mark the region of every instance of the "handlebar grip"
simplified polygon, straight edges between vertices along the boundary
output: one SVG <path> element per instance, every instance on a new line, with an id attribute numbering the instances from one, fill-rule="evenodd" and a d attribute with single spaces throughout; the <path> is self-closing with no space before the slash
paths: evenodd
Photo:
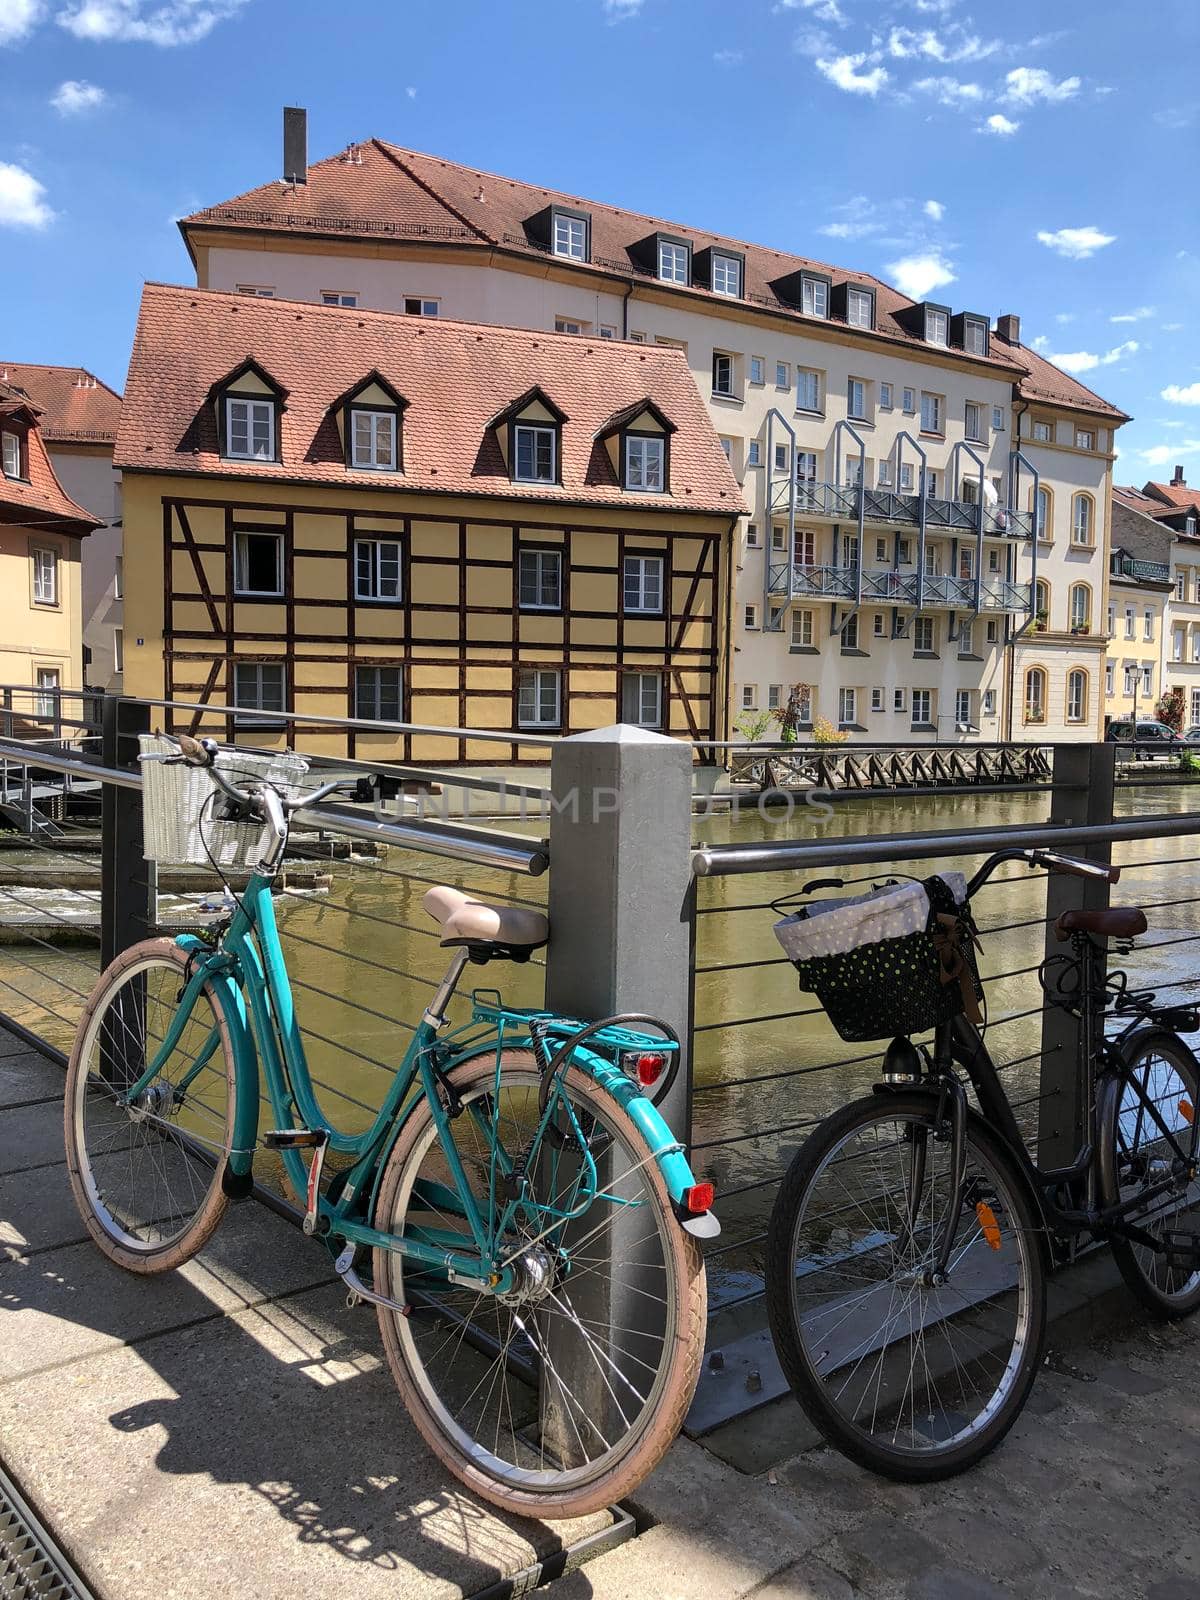
<path id="1" fill-rule="evenodd" d="M 1103 880 L 1111 884 L 1118 883 L 1122 868 L 1109 864 L 1085 861 L 1060 855 L 1049 851 L 1036 852 L 1035 858 L 1039 864 L 1046 866 L 1048 870 L 1068 875 Z"/>
<path id="2" fill-rule="evenodd" d="M 182 758 L 187 765 L 198 767 L 210 767 L 213 763 L 213 756 L 211 751 L 200 741 L 186 734 L 176 736 Z"/>

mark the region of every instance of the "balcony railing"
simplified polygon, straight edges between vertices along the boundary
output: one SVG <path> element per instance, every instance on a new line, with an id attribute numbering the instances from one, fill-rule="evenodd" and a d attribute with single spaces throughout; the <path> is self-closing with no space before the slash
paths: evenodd
<path id="1" fill-rule="evenodd" d="M 771 594 L 800 598 L 855 601 L 859 599 L 858 567 L 796 564 L 789 568 L 785 562 L 771 566 L 769 578 Z M 864 569 L 862 573 L 861 602 L 909 606 L 918 605 L 918 573 L 888 569 Z M 975 578 L 940 574 L 926 574 L 919 600 L 923 609 L 975 610 L 977 584 Z M 995 575 L 985 575 L 979 586 L 980 611 L 1024 613 L 1030 608 L 1030 584 L 1015 583 Z"/>
<path id="2" fill-rule="evenodd" d="M 1114 576 L 1125 576 L 1148 581 L 1167 582 L 1171 581 L 1169 564 L 1139 560 L 1126 555 L 1113 557 L 1111 569 Z"/>
<path id="3" fill-rule="evenodd" d="M 920 527 L 921 496 L 879 488 L 862 491 L 856 486 L 800 479 L 795 483 L 795 506 L 797 515 L 822 517 L 842 521 L 858 521 L 860 492 L 864 498 L 863 515 L 867 521 L 911 528 Z M 926 501 L 926 528 L 975 535 L 978 530 L 978 506 L 975 502 L 928 497 Z M 998 507 L 984 507 L 984 534 L 991 537 L 1028 536 L 1031 530 L 1032 513 Z M 788 484 L 777 485 L 774 497 L 774 510 L 785 508 L 788 502 Z"/>

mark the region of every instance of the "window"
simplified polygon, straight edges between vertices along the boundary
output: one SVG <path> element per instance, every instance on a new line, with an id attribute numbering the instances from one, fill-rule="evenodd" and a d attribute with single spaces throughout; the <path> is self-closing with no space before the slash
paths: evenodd
<path id="1" fill-rule="evenodd" d="M 994 432 L 1003 431 L 1005 426 L 1005 412 L 1003 407 L 999 405 L 993 405 L 992 410 L 992 428 Z"/>
<path id="2" fill-rule="evenodd" d="M 755 524 L 751 523 L 746 526 L 746 544 L 748 548 L 760 548 L 759 529 Z"/>
<path id="3" fill-rule="evenodd" d="M 283 592 L 283 534 L 239 531 L 234 534 L 234 585 L 236 594 L 280 596 Z"/>
<path id="4" fill-rule="evenodd" d="M 60 701 L 61 673 L 59 668 L 39 667 L 36 672 L 36 684 L 38 692 L 34 701 L 36 716 L 44 718 L 54 718 L 60 709 Z"/>
<path id="5" fill-rule="evenodd" d="M 820 279 L 806 277 L 802 278 L 801 307 L 803 314 L 826 319 L 828 313 L 828 284 Z"/>
<path id="6" fill-rule="evenodd" d="M 1147 696 L 1151 696 L 1153 692 L 1153 664 L 1147 663 L 1142 666 L 1142 691 Z"/>
<path id="7" fill-rule="evenodd" d="M 1145 641 L 1153 641 L 1154 637 L 1154 628 L 1155 614 L 1152 608 L 1147 608 L 1144 612 L 1144 627 L 1143 636 Z"/>
<path id="8" fill-rule="evenodd" d="M 808 649 L 813 647 L 814 639 L 814 612 L 810 609 L 794 610 L 791 621 L 791 643 L 793 647 Z"/>
<path id="9" fill-rule="evenodd" d="M 325 290 L 321 292 L 321 303 L 328 306 L 356 307 L 358 303 L 358 296 L 356 292 L 351 292 L 331 290 Z"/>
<path id="10" fill-rule="evenodd" d="M 577 319 L 555 316 L 555 332 L 572 335 L 582 335 L 585 331 L 585 324 Z"/>
<path id="11" fill-rule="evenodd" d="M 971 656 L 973 652 L 973 624 L 969 622 L 960 623 L 958 643 L 960 656 Z"/>
<path id="12" fill-rule="evenodd" d="M 283 663 L 254 663 L 236 662 L 234 666 L 233 703 L 238 710 L 277 713 L 285 711 L 285 668 Z M 263 727 L 263 718 L 255 716 L 244 719 L 251 727 Z"/>
<path id="13" fill-rule="evenodd" d="M 988 333 L 987 325 L 978 319 L 968 318 L 964 322 L 963 349 L 968 353 L 983 356 L 987 355 Z"/>
<path id="14" fill-rule="evenodd" d="M 857 689 L 852 687 L 840 687 L 839 692 L 839 725 L 844 726 L 854 726 L 857 721 Z"/>
<path id="15" fill-rule="evenodd" d="M 625 487 L 631 490 L 659 493 L 665 489 L 665 440 L 660 436 L 649 436 L 630 434 L 625 439 L 626 460 Z"/>
<path id="16" fill-rule="evenodd" d="M 966 402 L 964 415 L 965 427 L 965 436 L 969 441 L 982 442 L 984 437 L 983 428 L 983 409 L 978 403 Z"/>
<path id="17" fill-rule="evenodd" d="M 919 616 L 914 619 L 913 628 L 914 654 L 933 654 L 935 647 L 934 622 L 931 617 Z"/>
<path id="18" fill-rule="evenodd" d="M 898 540 L 898 563 L 904 565 L 911 563 L 911 541 L 907 538 L 902 538 Z"/>
<path id="19" fill-rule="evenodd" d="M 869 292 L 858 289 L 850 288 L 847 297 L 847 322 L 853 326 L 869 328 L 873 325 L 872 308 L 872 297 Z"/>
<path id="20" fill-rule="evenodd" d="M 842 544 L 842 565 L 847 568 L 857 567 L 859 560 L 859 543 L 857 535 L 843 535 Z"/>
<path id="21" fill-rule="evenodd" d="M 871 689 L 870 708 L 873 713 L 880 713 L 884 711 L 884 691 L 882 687 L 874 687 Z"/>
<path id="22" fill-rule="evenodd" d="M 772 684 L 768 686 L 768 710 L 777 711 L 781 709 L 782 699 L 782 685 L 778 684 Z"/>
<path id="23" fill-rule="evenodd" d="M 859 420 L 867 420 L 866 401 L 866 386 L 864 382 L 854 378 L 849 378 L 847 389 L 847 410 L 850 417 Z"/>
<path id="24" fill-rule="evenodd" d="M 367 602 L 395 602 L 401 598 L 401 546 L 397 540 L 357 539 L 355 543 L 355 600 Z"/>
<path id="25" fill-rule="evenodd" d="M 399 667 L 361 666 L 355 668 L 354 685 L 354 716 L 365 720 L 395 722 L 402 721 L 402 673 Z"/>
<path id="26" fill-rule="evenodd" d="M 821 395 L 820 376 L 818 372 L 810 369 L 797 369 L 797 409 L 806 411 L 817 412 L 821 410 Z"/>
<path id="27" fill-rule="evenodd" d="M 996 691 L 993 689 L 984 690 L 983 699 L 983 716 L 994 716 L 996 709 Z"/>
<path id="28" fill-rule="evenodd" d="M 892 462 L 882 459 L 878 464 L 877 471 L 877 487 L 884 488 L 891 488 L 893 483 L 893 477 Z"/>
<path id="29" fill-rule="evenodd" d="M 847 459 L 845 470 L 845 487 L 860 487 L 863 482 L 863 460 L 860 456 Z"/>
<path id="30" fill-rule="evenodd" d="M 879 386 L 879 405 L 881 409 L 888 410 L 893 409 L 893 385 L 889 382 L 881 382 Z"/>
<path id="31" fill-rule="evenodd" d="M 1032 424 L 1032 438 L 1034 442 L 1049 443 L 1053 441 L 1053 435 L 1052 424 L 1046 421 L 1034 420 Z"/>
<path id="32" fill-rule="evenodd" d="M 893 711 L 901 713 L 905 711 L 907 704 L 907 690 L 903 688 L 898 688 L 894 690 L 893 699 Z"/>
<path id="33" fill-rule="evenodd" d="M 396 451 L 396 414 L 391 412 L 351 409 L 352 445 L 351 461 L 354 468 L 382 471 L 395 471 L 397 466 Z"/>
<path id="34" fill-rule="evenodd" d="M 1076 429 L 1075 444 L 1078 449 L 1091 451 L 1095 448 L 1095 434 L 1093 430 Z"/>
<path id="35" fill-rule="evenodd" d="M 991 574 L 999 574 L 1003 571 L 1002 560 L 1002 552 L 994 547 L 990 547 L 988 553 L 988 569 Z"/>
<path id="36" fill-rule="evenodd" d="M 244 295 L 252 297 L 274 297 L 274 287 L 248 284 L 237 284 L 236 288 L 238 293 Z"/>
<path id="37" fill-rule="evenodd" d="M 1069 598 L 1070 626 L 1074 632 L 1086 632 L 1090 626 L 1090 612 L 1091 592 L 1086 584 L 1078 583 L 1070 587 Z M 1133 623 L 1132 609 L 1126 626 Z"/>
<path id="38" fill-rule="evenodd" d="M 1085 720 L 1087 709 L 1087 677 L 1085 672 L 1079 669 L 1073 669 L 1067 675 L 1067 707 L 1066 714 L 1068 722 L 1081 722 Z"/>
<path id="39" fill-rule="evenodd" d="M 927 307 L 925 318 L 925 340 L 930 343 L 945 346 L 948 341 L 948 316 L 946 311 Z"/>
<path id="40" fill-rule="evenodd" d="M 587 261 L 587 223 L 584 218 L 574 217 L 556 212 L 554 216 L 553 245 L 553 253 L 558 256 L 577 261 Z"/>
<path id="41" fill-rule="evenodd" d="M 658 252 L 658 275 L 661 280 L 686 285 L 689 281 L 689 251 L 687 246 L 660 240 Z"/>
<path id="42" fill-rule="evenodd" d="M 35 546 L 31 552 L 33 571 L 33 599 L 36 604 L 54 606 L 58 605 L 58 553 L 54 548 Z"/>
<path id="43" fill-rule="evenodd" d="M 226 399 L 226 428 L 225 455 L 229 458 L 274 460 L 276 455 L 275 438 L 276 407 L 274 401 L 238 399 L 230 397 Z"/>
<path id="44" fill-rule="evenodd" d="M 846 619 L 841 630 L 841 647 L 843 651 L 857 651 L 859 647 L 859 618 L 857 612 L 852 612 Z"/>
<path id="45" fill-rule="evenodd" d="M 985 633 L 986 642 L 990 644 L 998 643 L 1000 638 L 1000 628 L 998 619 L 993 618 L 987 619 Z"/>
<path id="46" fill-rule="evenodd" d="M 1037 492 L 1035 521 L 1036 535 L 1041 540 L 1051 539 L 1051 504 L 1050 491 L 1045 488 L 1039 487 Z"/>
<path id="47" fill-rule="evenodd" d="M 615 325 L 600 324 L 598 330 L 601 339 L 615 340 L 616 336 L 616 329 Z"/>
<path id="48" fill-rule="evenodd" d="M 902 391 L 902 410 L 907 414 L 914 414 L 916 409 L 915 394 L 915 389 L 906 386 Z"/>
<path id="49" fill-rule="evenodd" d="M 715 293 L 736 297 L 741 295 L 741 263 L 738 258 L 714 252 L 712 256 L 712 288 Z"/>
<path id="50" fill-rule="evenodd" d="M 765 362 L 762 356 L 750 356 L 749 379 L 750 383 L 754 385 L 762 385 L 765 381 Z"/>
<path id="51" fill-rule="evenodd" d="M 757 684 L 747 683 L 742 686 L 742 710 L 753 710 L 757 708 Z"/>
<path id="52" fill-rule="evenodd" d="M 969 725 L 971 721 L 971 691 L 967 689 L 957 689 L 955 696 L 955 721 L 957 725 Z"/>
<path id="53" fill-rule="evenodd" d="M 932 690 L 913 688 L 912 693 L 912 707 L 911 722 L 913 727 L 928 726 L 932 724 Z"/>
<path id="54" fill-rule="evenodd" d="M 732 397 L 734 393 L 734 357 L 727 353 L 714 351 L 712 363 L 712 391 L 714 395 Z"/>
<path id="55" fill-rule="evenodd" d="M 556 450 L 556 430 L 550 427 L 517 424 L 514 429 L 514 477 L 515 481 L 554 483 L 557 477 Z"/>
<path id="56" fill-rule="evenodd" d="M 941 558 L 941 551 L 939 546 L 930 544 L 925 549 L 925 575 L 930 576 L 940 576 Z"/>
<path id="57" fill-rule="evenodd" d="M 922 392 L 921 397 L 921 431 L 940 434 L 943 430 L 942 417 L 942 399 L 939 395 Z"/>
<path id="58" fill-rule="evenodd" d="M 659 614 L 663 611 L 663 559 L 658 556 L 626 555 L 623 565 L 623 593 L 625 612 Z"/>
<path id="59" fill-rule="evenodd" d="M 901 492 L 912 493 L 914 486 L 914 468 L 912 463 L 902 463 L 900 468 L 899 485 Z"/>
<path id="60" fill-rule="evenodd" d="M 778 389 L 785 390 L 790 389 L 790 364 L 786 361 L 777 361 L 775 365 L 775 385 Z"/>
<path id="61" fill-rule="evenodd" d="M 1105 675 L 1105 692 L 1107 697 L 1112 698 L 1115 692 L 1115 665 L 1112 661 L 1106 662 Z"/>
<path id="62" fill-rule="evenodd" d="M 1176 662 L 1184 660 L 1184 643 L 1185 631 L 1182 626 L 1176 626 L 1172 632 L 1171 659 Z"/>
<path id="63" fill-rule="evenodd" d="M 1175 586 L 1175 596 L 1178 601 L 1186 601 L 1186 593 L 1187 581 L 1186 572 L 1181 571 L 1176 575 Z"/>
<path id="64" fill-rule="evenodd" d="M 123 673 L 123 628 L 117 626 L 113 633 L 114 671 Z"/>
<path id="65" fill-rule="evenodd" d="M 886 617 L 884 613 L 876 611 L 873 615 L 873 636 L 880 638 L 885 637 L 886 621 Z"/>
<path id="66" fill-rule="evenodd" d="M 727 436 L 719 436 L 719 442 L 720 446 L 726 458 L 732 465 L 733 447 L 734 442 L 732 438 Z"/>
<path id="67" fill-rule="evenodd" d="M 2 436 L 2 463 L 4 476 L 16 479 L 22 476 L 22 461 L 21 438 L 17 433 L 5 431 Z"/>
<path id="68" fill-rule="evenodd" d="M 1185 520 L 1185 532 L 1190 536 L 1195 536 L 1197 529 L 1197 517 L 1193 514 L 1189 514 Z"/>
<path id="69" fill-rule="evenodd" d="M 630 342 L 639 343 L 646 343 L 646 334 L 643 332 L 631 331 L 628 336 Z"/>
<path id="70" fill-rule="evenodd" d="M 622 703 L 621 714 L 622 722 L 650 728 L 660 728 L 662 723 L 662 695 L 663 683 L 661 674 L 656 672 L 627 672 L 622 675 L 621 686 Z"/>
<path id="71" fill-rule="evenodd" d="M 1193 662 L 1200 662 L 1200 629 L 1193 627 L 1191 630 L 1192 652 L 1191 658 Z"/>
<path id="72" fill-rule="evenodd" d="M 796 529 L 794 537 L 794 558 L 796 563 L 810 566 L 815 564 L 815 532 L 811 529 Z"/>
<path id="73" fill-rule="evenodd" d="M 798 450 L 796 454 L 795 473 L 797 482 L 815 483 L 817 479 L 817 453 L 812 451 Z"/>
<path id="74" fill-rule="evenodd" d="M 788 458 L 790 447 L 785 444 L 775 444 L 774 461 L 776 471 L 786 472 L 788 468 Z"/>
<path id="75" fill-rule="evenodd" d="M 1024 705 L 1024 719 L 1026 723 L 1040 724 L 1045 722 L 1046 708 L 1046 673 L 1042 667 L 1030 667 L 1025 676 Z"/>
<path id="76" fill-rule="evenodd" d="M 761 445 L 759 440 L 753 439 L 748 442 L 747 465 L 751 467 L 761 466 L 762 462 L 761 457 Z"/>
<path id="77" fill-rule="evenodd" d="M 560 673 L 555 670 L 534 670 L 518 672 L 518 726 L 526 728 L 552 728 L 560 725 Z"/>
<path id="78" fill-rule="evenodd" d="M 561 562 L 562 555 L 560 550 L 523 547 L 518 552 L 518 599 L 521 610 L 559 610 L 562 602 Z"/>
<path id="79" fill-rule="evenodd" d="M 758 629 L 758 608 L 756 604 L 746 604 L 744 607 L 744 626 L 748 629 Z"/>
<path id="80" fill-rule="evenodd" d="M 404 302 L 404 313 L 408 315 L 428 317 L 437 317 L 439 313 L 439 301 L 435 299 L 430 299 L 418 297 L 405 297 Z"/>
<path id="81" fill-rule="evenodd" d="M 938 475 L 936 471 L 932 470 L 927 470 L 924 474 L 924 485 L 925 493 L 927 498 L 936 498 L 938 494 Z"/>
<path id="82" fill-rule="evenodd" d="M 783 553 L 787 548 L 787 530 L 785 525 L 775 524 L 772 528 L 772 549 Z"/>
<path id="83" fill-rule="evenodd" d="M 877 563 L 884 563 L 887 559 L 887 539 L 880 537 L 876 539 L 875 548 L 875 558 Z"/>
<path id="84" fill-rule="evenodd" d="M 1092 524 L 1093 514 L 1093 503 L 1090 496 L 1081 493 L 1074 496 L 1072 518 L 1072 544 L 1090 546 L 1093 542 Z"/>
<path id="85" fill-rule="evenodd" d="M 1127 663 L 1124 670 L 1124 691 L 1126 695 L 1131 695 L 1136 692 L 1138 677 L 1137 668 Z"/>
<path id="86" fill-rule="evenodd" d="M 1124 613 L 1124 634 L 1127 641 L 1136 638 L 1136 629 L 1135 610 L 1133 606 L 1126 606 Z"/>

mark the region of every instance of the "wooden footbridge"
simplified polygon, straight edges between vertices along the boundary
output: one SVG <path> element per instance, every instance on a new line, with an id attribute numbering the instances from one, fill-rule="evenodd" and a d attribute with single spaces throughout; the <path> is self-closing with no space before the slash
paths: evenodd
<path id="1" fill-rule="evenodd" d="M 991 787 L 1042 783 L 1050 779 L 1050 754 L 1046 747 L 1025 744 L 888 746 L 794 744 L 730 751 L 730 783 L 764 791 L 830 790 L 888 791 L 947 787 Z"/>

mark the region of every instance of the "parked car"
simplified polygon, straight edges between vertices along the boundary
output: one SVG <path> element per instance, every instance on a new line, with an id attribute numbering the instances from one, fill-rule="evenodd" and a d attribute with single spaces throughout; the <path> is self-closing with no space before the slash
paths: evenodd
<path id="1" fill-rule="evenodd" d="M 1135 723 L 1131 720 L 1112 721 L 1106 733 L 1106 741 L 1132 747 L 1135 759 L 1150 759 L 1159 754 L 1169 755 L 1182 749 L 1188 741 L 1186 735 L 1182 735 L 1160 720 L 1139 720 Z M 1200 738 L 1200 724 L 1192 731 Z"/>
<path id="2" fill-rule="evenodd" d="M 1185 729 L 1182 737 L 1185 744 L 1192 745 L 1196 745 L 1200 744 L 1200 723 L 1194 723 Z"/>

